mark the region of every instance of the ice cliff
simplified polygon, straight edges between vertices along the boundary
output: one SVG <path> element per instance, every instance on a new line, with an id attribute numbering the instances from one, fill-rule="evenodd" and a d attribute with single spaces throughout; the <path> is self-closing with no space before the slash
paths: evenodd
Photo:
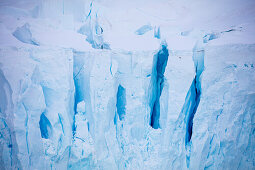
<path id="1" fill-rule="evenodd" d="M 255 3 L 251 0 L 244 1 L 238 0 L 192 1 L 182 0 L 178 1 L 172 0 L 129 1 L 101 0 L 38 0 L 1 0 L 0 5 L 0 169 L 74 169 L 188 169 L 255 169 L 255 36 Z"/>

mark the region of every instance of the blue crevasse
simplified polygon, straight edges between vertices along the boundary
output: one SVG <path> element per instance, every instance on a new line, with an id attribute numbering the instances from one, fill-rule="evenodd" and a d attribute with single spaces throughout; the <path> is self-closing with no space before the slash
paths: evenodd
<path id="1" fill-rule="evenodd" d="M 194 117 L 196 112 L 199 105 L 201 94 L 201 75 L 204 69 L 204 50 L 198 42 L 193 49 L 193 58 L 195 70 L 195 76 L 193 80 L 189 90 L 186 96 L 184 106 L 183 104 L 182 113 L 186 115 L 185 116 L 186 131 L 185 138 L 185 145 L 187 145 L 190 141 L 192 136 L 193 120 Z"/>
<path id="2" fill-rule="evenodd" d="M 126 91 L 124 87 L 120 85 L 118 86 L 117 95 L 117 102 L 116 104 L 118 116 L 120 120 L 123 120 L 126 112 Z"/>
<path id="3" fill-rule="evenodd" d="M 164 74 L 168 59 L 169 54 L 166 43 L 162 43 L 161 49 L 160 50 L 154 57 L 154 64 L 152 74 L 152 80 L 153 88 L 152 93 L 152 97 L 151 106 L 150 104 L 151 110 L 150 125 L 155 129 L 161 128 L 160 127 L 160 122 L 159 124 L 160 114 L 160 98 L 164 84 Z"/>
<path id="4" fill-rule="evenodd" d="M 162 38 L 161 37 L 161 34 L 160 27 L 155 27 L 154 30 L 154 37 L 158 39 Z"/>
<path id="5" fill-rule="evenodd" d="M 42 138 L 49 139 L 51 137 L 52 133 L 52 126 L 50 122 L 46 116 L 45 117 L 45 113 L 42 113 L 40 117 L 39 125 L 40 125 L 41 136 Z"/>

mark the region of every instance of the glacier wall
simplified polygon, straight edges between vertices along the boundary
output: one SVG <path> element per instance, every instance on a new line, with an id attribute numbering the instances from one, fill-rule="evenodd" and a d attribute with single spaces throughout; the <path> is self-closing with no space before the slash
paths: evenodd
<path id="1" fill-rule="evenodd" d="M 111 0 L 110 3 L 103 0 L 86 1 L 80 0 L 70 1 L 47 0 L 43 1 L 27 0 L 18 1 L 0 1 L 0 65 L 0 169 L 162 169 L 255 169 L 255 136 L 254 131 L 255 95 L 255 40 L 251 36 L 254 32 L 254 20 L 250 14 L 254 11 L 247 6 L 255 6 L 253 2 L 242 3 L 238 0 L 234 0 L 227 11 L 225 7 L 229 0 L 215 2 L 216 6 L 207 1 L 203 2 L 197 0 L 193 3 L 185 1 L 127 1 L 119 2 Z M 237 12 L 243 13 L 233 21 L 228 18 Z M 199 10 L 206 10 L 205 17 L 195 13 Z M 223 16 L 215 15 L 221 10 L 225 11 Z M 210 5 L 211 9 L 201 8 Z M 190 11 L 190 17 L 185 11 Z M 197 15 L 201 18 L 197 21 Z"/>

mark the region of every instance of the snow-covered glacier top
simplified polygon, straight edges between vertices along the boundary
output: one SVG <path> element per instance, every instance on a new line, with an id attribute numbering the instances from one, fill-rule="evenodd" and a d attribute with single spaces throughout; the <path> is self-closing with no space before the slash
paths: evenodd
<path id="1" fill-rule="evenodd" d="M 251 0 L 138 0 L 0 0 L 0 169 L 105 169 L 229 169 L 255 169 L 255 164 L 255 124 L 254 120 L 255 110 L 255 1 Z"/>

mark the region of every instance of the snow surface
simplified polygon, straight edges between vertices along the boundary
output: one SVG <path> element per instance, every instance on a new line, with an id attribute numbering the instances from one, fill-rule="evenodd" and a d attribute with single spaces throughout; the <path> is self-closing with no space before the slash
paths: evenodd
<path id="1" fill-rule="evenodd" d="M 255 1 L 251 0 L 138 0 L 0 0 L 0 169 L 135 169 L 255 169 L 255 118 Z"/>

